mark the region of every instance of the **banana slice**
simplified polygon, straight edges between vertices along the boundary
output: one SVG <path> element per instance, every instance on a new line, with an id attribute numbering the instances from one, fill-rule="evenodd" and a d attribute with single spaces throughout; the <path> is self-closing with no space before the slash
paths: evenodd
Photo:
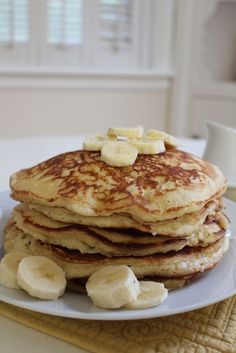
<path id="1" fill-rule="evenodd" d="M 99 140 L 98 138 L 94 137 L 87 137 L 83 143 L 83 150 L 92 151 L 100 151 L 102 147 L 106 142 L 106 141 Z"/>
<path id="2" fill-rule="evenodd" d="M 104 144 L 110 140 L 108 136 L 104 134 L 96 134 L 98 135 L 91 136 L 87 136 L 84 141 L 83 144 L 83 149 L 89 151 L 100 151 Z"/>
<path id="3" fill-rule="evenodd" d="M 151 307 L 156 306 L 160 304 L 167 298 L 168 294 L 168 290 L 165 288 L 163 283 L 159 283 L 150 281 L 141 281 L 139 282 L 140 288 L 140 293 L 138 296 L 137 300 L 136 300 L 125 305 L 125 308 L 130 309 L 142 309 Z"/>
<path id="4" fill-rule="evenodd" d="M 42 299 L 54 300 L 61 296 L 64 292 L 66 285 L 66 280 L 64 271 L 54 262 L 46 257 L 42 256 L 28 256 L 21 261 L 18 268 L 17 277 L 18 282 L 19 286 L 23 289 L 29 294 L 34 297 Z"/>
<path id="5" fill-rule="evenodd" d="M 144 130 L 142 126 L 138 125 L 139 126 L 129 128 L 121 127 L 109 128 L 108 131 L 108 136 L 123 136 L 133 138 L 140 138 L 143 136 Z"/>
<path id="6" fill-rule="evenodd" d="M 136 300 L 139 294 L 139 283 L 135 276 L 133 272 L 128 266 L 124 265 L 117 266 L 107 266 L 97 271 L 91 275 L 86 284 L 86 288 L 88 295 L 97 306 L 102 308 L 109 309 L 114 309 L 119 308 L 132 301 Z"/>
<path id="7" fill-rule="evenodd" d="M 148 138 L 142 138 L 144 139 L 134 140 L 129 140 L 129 142 L 137 148 L 139 153 L 142 154 L 156 154 L 161 153 L 165 151 L 165 147 L 164 142 L 163 140 L 156 139 L 156 140 Z"/>
<path id="8" fill-rule="evenodd" d="M 109 165 L 119 167 L 132 165 L 134 164 L 138 154 L 138 151 L 136 147 L 124 141 L 115 141 L 113 142 L 109 142 L 104 145 L 101 150 L 101 160 Z"/>
<path id="9" fill-rule="evenodd" d="M 18 266 L 22 259 L 28 255 L 23 252 L 13 252 L 6 254 L 2 259 L 0 263 L 0 284 L 4 286 L 9 288 L 18 289 L 20 288 L 18 284 L 17 278 L 17 274 Z"/>
<path id="10" fill-rule="evenodd" d="M 165 143 L 170 146 L 175 147 L 177 146 L 177 140 L 172 136 L 162 131 L 154 130 L 155 129 L 151 129 L 147 131 L 146 136 L 151 138 L 156 139 L 164 140 Z"/>

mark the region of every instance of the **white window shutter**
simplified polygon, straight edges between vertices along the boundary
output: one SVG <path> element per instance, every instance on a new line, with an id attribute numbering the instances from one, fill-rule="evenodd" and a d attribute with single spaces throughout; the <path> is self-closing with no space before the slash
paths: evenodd
<path id="1" fill-rule="evenodd" d="M 100 4 L 100 16 L 101 28 L 100 37 L 101 43 L 105 48 L 110 50 L 114 52 L 125 51 L 129 51 L 132 45 L 132 23 L 133 19 L 132 6 L 132 0 L 121 0 L 117 1 L 111 0 L 102 0 Z"/>
<path id="2" fill-rule="evenodd" d="M 43 40 L 43 52 L 42 59 L 44 65 L 51 65 L 66 66 L 68 65 L 77 66 L 81 63 L 83 52 L 83 20 L 84 12 L 83 10 L 84 0 L 45 0 L 45 15 L 46 19 L 45 28 L 46 26 L 45 37 Z"/>
<path id="3" fill-rule="evenodd" d="M 119 67 L 124 68 L 136 67 L 138 63 L 138 44 L 139 4 L 140 0 L 99 0 L 99 5 L 97 43 L 96 54 L 96 62 L 101 66 Z"/>
<path id="4" fill-rule="evenodd" d="M 149 24 L 151 4 L 156 0 L 28 0 L 0 0 L 0 65 L 26 66 L 63 67 L 79 68 L 77 67 L 116 69 L 138 69 L 148 64 L 148 57 L 143 59 L 143 54 L 148 52 L 150 37 Z"/>
<path id="5" fill-rule="evenodd" d="M 83 35 L 83 4 L 82 0 L 56 1 L 58 0 L 48 0 L 48 13 L 47 20 L 48 32 L 47 41 L 52 44 L 65 45 L 77 45 L 82 43 Z"/>
<path id="6" fill-rule="evenodd" d="M 29 64 L 32 58 L 32 54 L 30 38 L 30 11 L 29 0 L 0 0 L 0 65 L 10 65 L 14 64 L 19 65 Z"/>

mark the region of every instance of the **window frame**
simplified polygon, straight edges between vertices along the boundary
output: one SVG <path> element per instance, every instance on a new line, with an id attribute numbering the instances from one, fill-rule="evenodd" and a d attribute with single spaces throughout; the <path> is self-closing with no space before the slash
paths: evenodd
<path id="1" fill-rule="evenodd" d="M 136 45 L 136 65 L 130 65 L 130 67 L 114 67 L 106 65 L 96 66 L 97 48 L 96 40 L 92 39 L 91 32 L 93 29 L 91 23 L 95 25 L 97 16 L 97 10 L 94 4 L 95 0 L 85 0 L 85 11 L 89 12 L 90 16 L 85 15 L 84 32 L 84 50 L 81 59 L 81 66 L 72 66 L 68 67 L 59 65 L 54 65 L 50 67 L 43 59 L 43 48 L 44 44 L 42 38 L 39 34 L 38 28 L 43 27 L 39 20 L 43 18 L 42 7 L 42 2 L 46 3 L 46 0 L 35 1 L 32 9 L 33 0 L 30 0 L 30 5 L 31 17 L 30 26 L 33 40 L 30 46 L 30 57 L 33 61 L 24 66 L 14 65 L 0 65 L 0 87 L 3 87 L 8 81 L 8 87 L 19 86 L 24 86 L 23 77 L 26 80 L 25 87 L 56 87 L 56 82 L 62 85 L 62 77 L 67 81 L 66 86 L 71 87 L 91 87 L 95 82 L 98 87 L 111 87 L 111 82 L 115 83 L 115 88 L 130 87 L 135 88 L 136 81 L 139 81 L 138 87 L 148 87 L 158 89 L 166 89 L 169 85 L 175 74 L 173 60 L 173 27 L 174 23 L 173 18 L 176 5 L 175 0 L 133 0 L 137 8 L 138 16 L 142 18 L 142 25 L 135 29 L 136 33 L 136 38 L 139 38 L 139 42 L 146 47 L 144 51 L 140 46 Z M 155 34 L 152 29 L 155 23 Z M 97 79 L 100 79 L 100 84 L 97 83 Z M 122 77 L 120 81 L 117 77 Z M 87 80 L 87 84 L 83 83 Z"/>

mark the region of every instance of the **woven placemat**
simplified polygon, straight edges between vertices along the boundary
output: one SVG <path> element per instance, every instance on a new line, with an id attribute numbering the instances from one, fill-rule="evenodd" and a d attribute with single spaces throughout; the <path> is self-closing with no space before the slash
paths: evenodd
<path id="1" fill-rule="evenodd" d="M 236 353 L 236 295 L 226 300 L 199 310 L 177 315 L 161 318 L 132 321 L 96 321 L 80 320 L 58 317 L 38 313 L 19 308 L 2 302 L 0 302 L 0 314 L 16 321 L 30 327 L 78 346 L 96 353 L 183 353 L 220 353 L 224 352 L 231 353 Z"/>

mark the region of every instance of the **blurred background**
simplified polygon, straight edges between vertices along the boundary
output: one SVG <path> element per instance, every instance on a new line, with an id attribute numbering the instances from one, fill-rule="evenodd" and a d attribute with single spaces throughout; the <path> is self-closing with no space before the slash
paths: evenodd
<path id="1" fill-rule="evenodd" d="M 236 1 L 232 0 L 48 0 L 0 0 L 0 138 L 44 135 L 81 134 L 101 131 L 110 126 L 143 124 L 143 126 L 166 130 L 178 136 L 205 137 L 204 125 L 206 120 L 213 120 L 236 128 Z"/>

